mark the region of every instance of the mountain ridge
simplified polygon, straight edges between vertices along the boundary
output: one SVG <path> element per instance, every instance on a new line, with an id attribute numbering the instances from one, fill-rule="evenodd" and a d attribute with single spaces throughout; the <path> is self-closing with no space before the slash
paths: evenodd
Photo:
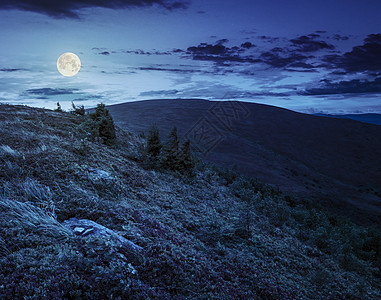
<path id="1" fill-rule="evenodd" d="M 236 166 L 238 171 L 257 177 L 286 191 L 307 196 L 316 195 L 341 209 L 343 204 L 353 208 L 351 214 L 355 215 L 357 209 L 363 210 L 362 220 L 366 220 L 368 213 L 372 220 L 380 222 L 381 182 L 381 147 L 381 127 L 348 119 L 338 119 L 305 114 L 267 105 L 243 102 L 172 99 L 158 99 L 112 105 L 108 107 L 117 125 L 133 130 L 137 133 L 142 131 L 146 132 L 154 122 L 160 130 L 162 138 L 166 136 L 172 126 L 176 125 L 180 136 L 186 136 L 201 122 L 204 128 L 209 126 L 215 135 L 219 135 L 223 138 L 206 153 L 201 155 L 208 161 L 230 168 Z M 218 122 L 218 117 L 221 112 L 234 117 L 224 123 Z M 231 109 L 239 110 L 235 116 Z"/>

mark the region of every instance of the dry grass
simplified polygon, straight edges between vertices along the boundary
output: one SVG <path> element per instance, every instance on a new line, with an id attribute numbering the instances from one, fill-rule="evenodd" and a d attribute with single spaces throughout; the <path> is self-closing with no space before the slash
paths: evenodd
<path id="1" fill-rule="evenodd" d="M 9 222 L 17 226 L 30 229 L 61 239 L 65 239 L 71 237 L 73 234 L 57 221 L 54 211 L 54 207 L 44 208 L 37 207 L 28 202 L 22 202 L 6 198 L 2 198 L 0 201 L 0 207 L 1 211 L 0 218 L 0 223 Z"/>

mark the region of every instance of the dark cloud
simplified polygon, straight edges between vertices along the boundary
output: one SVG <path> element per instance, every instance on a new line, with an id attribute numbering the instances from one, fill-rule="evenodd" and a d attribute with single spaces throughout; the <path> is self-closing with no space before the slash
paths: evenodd
<path id="1" fill-rule="evenodd" d="M 87 95 L 84 97 L 75 98 L 73 101 L 74 102 L 80 102 L 92 100 L 96 99 L 97 100 L 101 99 L 104 97 L 97 95 Z"/>
<path id="2" fill-rule="evenodd" d="M 151 66 L 153 67 L 141 67 L 135 68 L 136 70 L 145 71 L 160 71 L 165 72 L 184 73 L 182 74 L 191 73 L 195 73 L 210 74 L 214 74 L 216 73 L 212 71 L 198 70 L 187 69 L 171 68 L 155 67 Z"/>
<path id="3" fill-rule="evenodd" d="M 234 95 L 238 98 L 247 98 L 262 97 L 266 96 L 266 97 L 270 96 L 275 97 L 286 97 L 291 95 L 288 93 L 281 93 L 266 91 L 262 91 L 254 92 L 250 91 L 246 91 L 244 92 L 238 92 Z"/>
<path id="4" fill-rule="evenodd" d="M 175 95 L 179 93 L 179 91 L 175 89 L 171 90 L 164 90 L 150 91 L 142 92 L 138 95 L 141 96 L 145 97 L 156 96 L 174 95 Z"/>
<path id="5" fill-rule="evenodd" d="M 179 49 L 175 49 L 172 51 L 163 51 L 165 52 L 155 50 L 149 51 L 145 51 L 141 49 L 136 49 L 132 50 L 124 50 L 122 51 L 123 53 L 141 55 L 145 55 L 149 56 L 154 55 L 170 55 L 174 53 L 176 53 L 183 52 L 183 51 Z"/>
<path id="6" fill-rule="evenodd" d="M 241 43 L 241 48 L 249 49 L 253 47 L 255 47 L 255 45 L 250 42 L 246 42 L 242 44 Z"/>
<path id="7" fill-rule="evenodd" d="M 349 39 L 349 36 L 343 36 L 339 34 L 336 34 L 331 38 L 338 41 L 347 40 Z"/>
<path id="8" fill-rule="evenodd" d="M 214 44 L 202 43 L 197 46 L 192 46 L 187 48 L 187 54 L 190 54 L 194 60 L 208 61 L 212 61 L 221 64 L 225 64 L 230 62 L 247 63 L 257 63 L 262 61 L 258 59 L 255 59 L 251 56 L 244 55 L 246 56 L 241 55 L 242 48 L 235 46 L 230 48 L 223 45 L 225 43 L 229 41 L 225 39 L 223 39 L 218 41 Z"/>
<path id="9" fill-rule="evenodd" d="M 226 39 L 221 39 L 217 41 L 216 40 L 216 44 L 221 45 L 225 44 L 229 42 L 229 40 L 225 38 Z"/>
<path id="10" fill-rule="evenodd" d="M 0 0 L 0 9 L 6 10 L 11 9 L 15 9 L 40 13 L 56 18 L 79 18 L 78 11 L 83 8 L 96 7 L 116 9 L 120 9 L 130 7 L 146 7 L 156 5 L 164 8 L 168 10 L 183 8 L 187 8 L 187 2 L 180 0 L 179 1 L 175 0 Z"/>
<path id="11" fill-rule="evenodd" d="M 259 39 L 264 40 L 268 42 L 273 43 L 279 41 L 280 38 L 278 37 L 274 37 L 263 35 L 262 36 L 258 36 Z"/>
<path id="12" fill-rule="evenodd" d="M 348 81 L 344 81 L 334 82 L 325 79 L 321 81 L 321 86 L 314 88 L 307 89 L 300 94 L 307 95 L 329 95 L 333 94 L 364 93 L 381 93 L 381 77 L 376 79 L 373 81 L 363 81 L 356 79 Z"/>
<path id="13" fill-rule="evenodd" d="M 313 65 L 308 63 L 302 62 L 295 62 L 290 64 L 289 64 L 287 68 L 284 68 L 285 71 L 294 72 L 306 72 L 310 73 L 317 72 L 316 67 Z"/>
<path id="14" fill-rule="evenodd" d="M 381 34 L 370 34 L 364 40 L 364 44 L 360 46 L 353 47 L 351 51 L 346 53 L 342 55 L 330 55 L 325 57 L 324 61 L 328 63 L 327 67 L 332 68 L 341 68 L 349 72 L 358 72 L 377 71 L 381 71 Z"/>
<path id="15" fill-rule="evenodd" d="M 308 36 L 301 36 L 295 39 L 290 40 L 293 45 L 296 46 L 298 51 L 303 52 L 313 52 L 325 49 L 333 50 L 335 47 L 332 45 L 320 40 L 315 40 L 315 36 L 316 35 L 312 34 Z"/>
<path id="16" fill-rule="evenodd" d="M 262 61 L 267 64 L 277 68 L 282 68 L 298 63 L 302 63 L 310 57 L 297 53 L 293 52 L 285 54 L 287 55 L 282 55 L 277 51 L 269 51 L 262 53 L 260 56 Z M 302 68 L 302 65 L 298 66 Z M 275 48 L 272 50 L 277 49 L 279 48 Z"/>
<path id="17" fill-rule="evenodd" d="M 226 55 L 231 53 L 230 48 L 226 47 L 223 45 L 219 43 L 217 43 L 214 45 L 202 43 L 198 46 L 187 47 L 189 48 L 187 50 L 194 55 Z"/>
<path id="18" fill-rule="evenodd" d="M 313 69 L 316 67 L 311 64 L 310 64 L 303 62 L 298 61 L 298 62 L 291 63 L 289 66 L 289 67 L 298 68 L 309 69 Z"/>
<path id="19" fill-rule="evenodd" d="M 316 33 L 312 33 L 307 35 L 312 38 L 317 38 L 321 36 L 321 35 Z"/>
<path id="20" fill-rule="evenodd" d="M 25 91 L 29 94 L 47 96 L 59 95 L 74 94 L 80 90 L 76 89 L 55 88 L 41 88 L 37 89 L 29 89 Z"/>
<path id="21" fill-rule="evenodd" d="M 105 48 L 94 47 L 92 50 L 99 51 L 97 54 L 104 55 L 109 55 L 112 53 L 122 53 L 140 55 L 145 55 L 149 56 L 154 55 L 169 55 L 181 53 L 186 51 L 179 49 L 174 49 L 170 51 L 159 51 L 155 49 L 151 50 L 152 51 L 147 51 L 140 49 L 130 49 L 126 50 L 112 51 Z"/>
<path id="22" fill-rule="evenodd" d="M 12 72 L 23 71 L 26 69 L 14 68 L 2 68 L 1 67 L 0 72 L 7 72 L 11 73 Z"/>

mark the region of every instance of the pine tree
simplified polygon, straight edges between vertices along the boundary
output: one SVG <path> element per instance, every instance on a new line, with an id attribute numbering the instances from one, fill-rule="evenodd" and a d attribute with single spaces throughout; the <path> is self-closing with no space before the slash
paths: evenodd
<path id="1" fill-rule="evenodd" d="M 57 108 L 53 111 L 59 112 L 63 112 L 62 108 L 59 102 L 57 102 Z"/>
<path id="2" fill-rule="evenodd" d="M 89 116 L 92 121 L 92 129 L 94 135 L 102 138 L 104 143 L 109 145 L 114 143 L 116 139 L 116 133 L 114 123 L 112 117 L 109 112 L 105 107 L 105 104 L 102 103 L 97 105 L 95 112 L 90 114 Z"/>
<path id="3" fill-rule="evenodd" d="M 84 116 L 85 114 L 85 110 L 84 105 L 82 105 L 78 107 L 73 103 L 75 102 L 72 102 L 73 111 L 70 112 L 73 114 L 78 114 L 76 115 Z"/>
<path id="4" fill-rule="evenodd" d="M 166 169 L 175 170 L 177 169 L 178 159 L 178 149 L 179 143 L 177 133 L 177 128 L 174 126 L 168 137 L 168 138 L 165 144 L 163 145 L 161 153 L 160 162 L 161 166 Z"/>
<path id="5" fill-rule="evenodd" d="M 194 163 L 191 155 L 190 144 L 190 140 L 186 140 L 182 145 L 178 155 L 178 168 L 177 168 L 181 173 L 186 174 L 192 174 L 194 166 Z"/>
<path id="6" fill-rule="evenodd" d="M 149 132 L 149 134 L 147 140 L 147 152 L 151 157 L 155 159 L 159 157 L 161 148 L 162 148 L 161 141 L 160 143 L 159 131 L 156 125 L 153 125 Z"/>

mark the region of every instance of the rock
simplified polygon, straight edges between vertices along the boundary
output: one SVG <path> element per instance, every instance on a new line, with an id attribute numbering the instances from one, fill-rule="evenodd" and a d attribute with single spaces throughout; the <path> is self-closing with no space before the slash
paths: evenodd
<path id="1" fill-rule="evenodd" d="M 79 235 L 83 234 L 82 233 L 85 229 L 81 227 L 75 227 L 73 230 L 74 234 Z"/>
<path id="2" fill-rule="evenodd" d="M 90 168 L 89 170 L 88 168 L 89 176 L 94 179 L 108 180 L 112 180 L 114 178 L 109 174 L 111 173 L 98 169 L 94 169 Z"/>
<path id="3" fill-rule="evenodd" d="M 88 219 L 82 219 L 73 218 L 63 221 L 62 225 L 69 229 L 77 236 L 83 237 L 94 236 L 104 239 L 110 239 L 117 246 L 119 246 L 125 256 L 130 260 L 138 263 L 142 262 L 144 253 L 144 249 L 116 233 L 108 228 Z"/>

